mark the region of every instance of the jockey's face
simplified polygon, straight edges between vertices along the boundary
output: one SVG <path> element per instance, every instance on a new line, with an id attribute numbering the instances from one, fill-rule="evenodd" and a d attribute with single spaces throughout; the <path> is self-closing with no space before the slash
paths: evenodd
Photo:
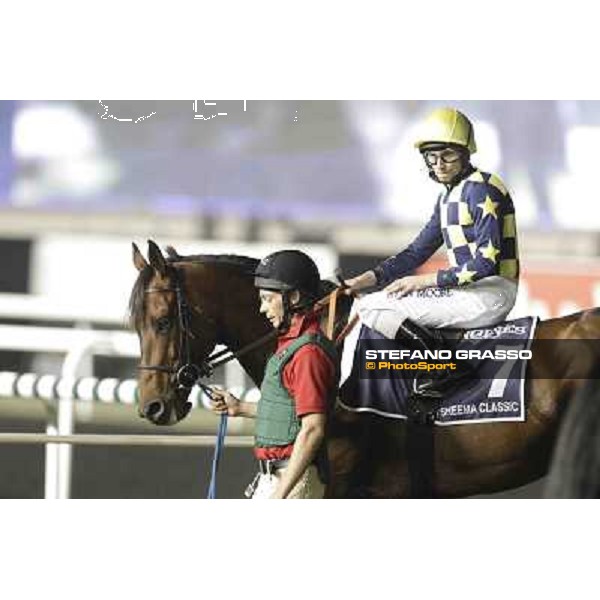
<path id="1" fill-rule="evenodd" d="M 423 157 L 427 165 L 433 170 L 436 177 L 441 183 L 450 183 L 460 173 L 463 168 L 463 160 L 461 154 L 454 148 L 448 147 L 443 149 L 433 150 L 427 150 L 423 152 Z"/>

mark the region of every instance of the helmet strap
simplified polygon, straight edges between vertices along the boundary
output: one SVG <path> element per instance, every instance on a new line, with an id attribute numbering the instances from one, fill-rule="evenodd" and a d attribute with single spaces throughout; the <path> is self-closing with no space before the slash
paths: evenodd
<path id="1" fill-rule="evenodd" d="M 291 292 L 289 290 L 285 290 L 281 292 L 282 296 L 283 314 L 282 320 L 278 328 L 279 333 L 285 333 L 290 328 L 292 315 L 292 308 L 290 300 L 290 296 Z"/>
<path id="2" fill-rule="evenodd" d="M 465 179 L 475 171 L 475 167 L 470 163 L 470 158 L 467 153 L 465 160 L 463 168 L 450 183 L 450 186 L 453 187 L 461 181 Z"/>
<path id="3" fill-rule="evenodd" d="M 283 314 L 282 322 L 278 328 L 279 333 L 285 333 L 291 325 L 291 320 L 294 314 L 303 312 L 312 308 L 314 304 L 314 300 L 309 299 L 292 306 L 290 297 L 293 290 L 285 290 L 281 292 L 282 296 Z"/>

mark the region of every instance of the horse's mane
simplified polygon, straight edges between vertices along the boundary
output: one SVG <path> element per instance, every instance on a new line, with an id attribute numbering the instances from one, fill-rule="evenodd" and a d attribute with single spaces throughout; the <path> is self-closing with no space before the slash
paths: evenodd
<path id="1" fill-rule="evenodd" d="M 177 253 L 170 245 L 167 249 L 167 262 L 171 264 L 176 264 L 181 262 L 206 264 L 223 265 L 231 267 L 245 275 L 252 276 L 260 260 L 255 258 L 239 255 L 226 254 L 220 255 L 203 254 L 182 256 Z M 140 272 L 135 282 L 130 296 L 128 308 L 129 320 L 130 327 L 134 329 L 139 330 L 145 316 L 145 301 L 144 303 L 145 290 L 153 276 L 154 272 L 153 268 L 149 264 L 140 271 Z"/>
<path id="2" fill-rule="evenodd" d="M 228 265 L 240 268 L 242 271 L 246 271 L 250 274 L 253 274 L 259 262 L 259 259 L 238 255 L 214 255 L 204 254 L 181 256 L 183 255 L 172 255 L 170 252 L 167 260 L 171 263 L 186 262 L 224 265 Z"/>

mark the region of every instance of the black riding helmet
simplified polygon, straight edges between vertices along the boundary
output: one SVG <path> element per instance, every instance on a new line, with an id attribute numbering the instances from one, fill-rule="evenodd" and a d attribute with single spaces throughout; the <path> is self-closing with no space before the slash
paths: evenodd
<path id="1" fill-rule="evenodd" d="M 255 271 L 255 288 L 284 292 L 289 292 L 293 290 L 297 290 L 308 299 L 315 300 L 320 297 L 320 276 L 318 268 L 312 259 L 303 252 L 296 250 L 284 250 L 270 254 L 261 261 Z"/>

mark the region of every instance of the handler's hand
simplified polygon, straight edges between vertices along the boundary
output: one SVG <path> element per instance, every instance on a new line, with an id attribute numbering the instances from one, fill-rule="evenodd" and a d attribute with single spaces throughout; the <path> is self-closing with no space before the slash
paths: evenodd
<path id="1" fill-rule="evenodd" d="M 436 286 L 436 273 L 428 274 L 404 277 L 396 280 L 383 289 L 390 295 L 403 296 L 412 292 Z"/>
<path id="2" fill-rule="evenodd" d="M 211 388 L 213 396 L 210 400 L 210 406 L 212 411 L 218 414 L 226 414 L 229 416 L 240 416 L 240 400 L 228 392 L 218 388 Z"/>

